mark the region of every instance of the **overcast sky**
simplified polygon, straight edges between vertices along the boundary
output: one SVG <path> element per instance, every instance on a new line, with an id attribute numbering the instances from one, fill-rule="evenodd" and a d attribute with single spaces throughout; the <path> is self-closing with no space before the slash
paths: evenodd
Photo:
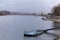
<path id="1" fill-rule="evenodd" d="M 55 5 L 59 3 L 60 3 L 60 0 L 0 0 L 0 10 L 7 10 L 12 11 L 25 12 L 50 12 L 51 8 Z"/>

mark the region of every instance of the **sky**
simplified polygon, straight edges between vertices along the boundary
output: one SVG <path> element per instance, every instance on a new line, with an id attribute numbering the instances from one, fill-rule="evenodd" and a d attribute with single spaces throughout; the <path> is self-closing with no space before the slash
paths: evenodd
<path id="1" fill-rule="evenodd" d="M 0 0 L 0 10 L 5 10 L 17 12 L 51 12 L 52 7 L 60 3 L 60 0 Z"/>

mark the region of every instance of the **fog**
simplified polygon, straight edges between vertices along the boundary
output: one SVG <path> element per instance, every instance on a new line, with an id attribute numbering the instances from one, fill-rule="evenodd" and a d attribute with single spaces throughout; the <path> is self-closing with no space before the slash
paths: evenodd
<path id="1" fill-rule="evenodd" d="M 42 0 L 0 0 L 0 10 L 5 10 L 17 12 L 51 12 L 51 8 L 55 5 L 59 3 L 60 3 L 60 0 L 44 0 L 46 1 Z"/>

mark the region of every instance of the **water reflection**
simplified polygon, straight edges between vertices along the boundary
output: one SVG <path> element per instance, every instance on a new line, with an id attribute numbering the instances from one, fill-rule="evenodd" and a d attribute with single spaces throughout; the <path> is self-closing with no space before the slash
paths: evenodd
<path id="1" fill-rule="evenodd" d="M 53 22 L 55 28 L 56 27 L 60 27 L 60 22 Z"/>
<path id="2" fill-rule="evenodd" d="M 60 22 L 53 22 L 53 27 L 60 27 Z M 54 34 L 58 34 L 56 35 L 60 36 L 60 29 L 56 30 L 54 30 Z"/>

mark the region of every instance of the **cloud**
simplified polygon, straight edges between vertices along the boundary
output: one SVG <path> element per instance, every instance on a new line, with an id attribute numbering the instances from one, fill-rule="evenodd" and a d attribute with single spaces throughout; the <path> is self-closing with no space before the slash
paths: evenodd
<path id="1" fill-rule="evenodd" d="M 4 10 L 15 11 L 28 12 L 36 12 L 45 11 L 50 12 L 51 8 L 56 4 L 60 3 L 60 0 L 44 0 L 46 1 L 42 0 L 0 0 L 0 10 Z"/>

